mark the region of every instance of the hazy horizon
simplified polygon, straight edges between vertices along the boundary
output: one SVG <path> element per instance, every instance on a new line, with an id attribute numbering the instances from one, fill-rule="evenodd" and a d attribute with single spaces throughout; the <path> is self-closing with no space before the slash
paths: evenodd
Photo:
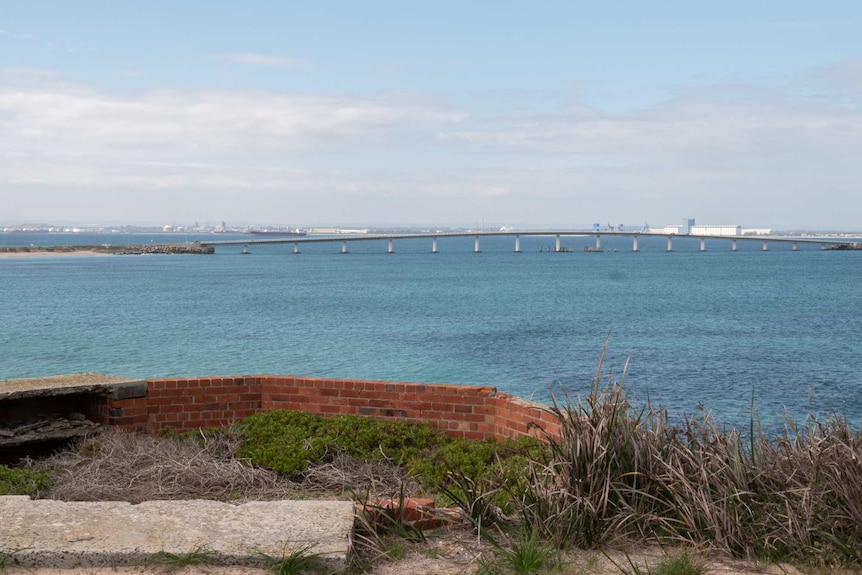
<path id="1" fill-rule="evenodd" d="M 321 228 L 368 229 L 431 229 L 435 230 L 462 229 L 493 231 L 504 227 L 516 230 L 579 230 L 590 231 L 594 223 L 619 225 L 626 222 L 599 222 L 549 223 L 529 224 L 505 222 L 453 222 L 443 223 L 377 222 L 323 222 L 313 226 L 277 221 L 235 221 L 226 223 L 227 227 L 236 229 L 259 227 L 308 229 Z M 185 229 L 186 233 L 197 224 L 202 229 L 218 228 L 222 221 L 194 221 L 190 222 L 173 220 L 159 221 L 93 221 L 67 221 L 29 220 L 27 221 L 0 221 L 0 231 L 4 228 L 44 227 L 82 228 L 86 229 L 131 227 L 136 228 L 162 228 L 166 226 Z M 771 228 L 772 232 L 841 233 L 862 235 L 862 226 L 855 228 L 827 228 L 805 227 Z M 768 227 L 753 225 L 743 225 L 736 222 L 709 222 L 696 220 L 698 225 L 739 225 L 744 229 L 765 229 Z M 676 225 L 680 223 L 668 221 L 649 225 L 654 229 Z M 639 225 L 636 221 L 625 225 Z"/>

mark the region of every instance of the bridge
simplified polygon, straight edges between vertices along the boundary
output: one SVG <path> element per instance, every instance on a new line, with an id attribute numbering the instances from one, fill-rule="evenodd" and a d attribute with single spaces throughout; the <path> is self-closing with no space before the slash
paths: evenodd
<path id="1" fill-rule="evenodd" d="M 674 238 L 689 238 L 700 239 L 700 251 L 706 251 L 706 240 L 730 241 L 732 251 L 737 251 L 739 241 L 749 241 L 762 242 L 762 250 L 767 251 L 770 242 L 791 243 L 794 251 L 798 250 L 799 244 L 820 244 L 822 249 L 828 249 L 827 245 L 846 244 L 852 241 L 845 238 L 825 238 L 778 236 L 744 236 L 671 234 L 627 231 L 561 230 L 511 230 L 505 231 L 424 232 L 420 233 L 388 234 L 361 234 L 316 236 L 258 238 L 249 240 L 221 240 L 199 242 L 203 246 L 217 246 L 240 245 L 247 246 L 267 244 L 293 244 L 293 253 L 300 253 L 300 245 L 316 243 L 341 243 L 341 253 L 348 253 L 348 242 L 387 241 L 387 253 L 394 253 L 394 241 L 399 240 L 431 239 L 431 253 L 438 253 L 438 239 L 474 237 L 474 253 L 480 253 L 480 239 L 484 237 L 514 237 L 514 252 L 521 252 L 520 240 L 522 236 L 542 236 L 555 238 L 554 252 L 571 251 L 571 248 L 564 248 L 561 243 L 563 237 L 595 237 L 595 246 L 584 247 L 584 251 L 593 252 L 603 252 L 601 241 L 603 236 L 622 236 L 632 238 L 632 252 L 639 252 L 639 238 L 666 237 L 668 253 L 674 250 L 672 246 Z"/>

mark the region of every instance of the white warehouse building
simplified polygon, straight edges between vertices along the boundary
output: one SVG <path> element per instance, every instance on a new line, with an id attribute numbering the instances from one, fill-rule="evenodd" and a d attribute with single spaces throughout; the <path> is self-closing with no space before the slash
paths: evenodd
<path id="1" fill-rule="evenodd" d="M 742 226 L 722 225 L 704 225 L 702 226 L 691 226 L 689 234 L 694 235 L 729 236 L 742 236 Z"/>
<path id="2" fill-rule="evenodd" d="M 695 218 L 684 218 L 682 225 L 668 226 L 663 228 L 653 229 L 653 233 L 659 233 L 673 235 L 692 235 L 715 236 L 739 236 L 743 235 L 742 227 L 738 225 L 695 225 Z"/>

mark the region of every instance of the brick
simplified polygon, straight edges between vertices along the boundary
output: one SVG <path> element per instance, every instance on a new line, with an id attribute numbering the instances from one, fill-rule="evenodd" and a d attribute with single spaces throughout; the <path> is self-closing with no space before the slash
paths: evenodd
<path id="1" fill-rule="evenodd" d="M 122 408 L 124 417 L 128 417 L 147 416 L 149 411 L 145 405 L 141 407 L 126 407 Z"/>
<path id="2" fill-rule="evenodd" d="M 455 404 L 451 403 L 434 402 L 431 406 L 432 410 L 450 413 L 454 413 L 455 409 Z"/>

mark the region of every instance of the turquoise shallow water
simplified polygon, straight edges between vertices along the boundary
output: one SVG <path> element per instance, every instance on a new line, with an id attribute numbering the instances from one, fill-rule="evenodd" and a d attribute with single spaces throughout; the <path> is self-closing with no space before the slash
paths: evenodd
<path id="1" fill-rule="evenodd" d="M 440 239 L 438 254 L 430 254 L 430 241 L 400 241 L 389 255 L 384 242 L 350 243 L 350 255 L 339 254 L 340 244 L 308 245 L 296 256 L 290 246 L 254 246 L 252 255 L 241 255 L 241 247 L 219 248 L 215 256 L 127 256 L 0 259 L 0 379 L 86 371 L 133 377 L 232 375 L 260 373 L 491 385 L 524 397 L 547 400 L 549 386 L 576 394 L 588 391 L 607 334 L 611 338 L 606 367 L 620 375 L 628 360 L 627 383 L 639 399 L 648 396 L 677 416 L 704 407 L 730 423 L 747 422 L 754 390 L 757 411 L 768 426 L 782 419 L 785 409 L 792 415 L 843 413 L 857 426 L 862 417 L 862 253 L 821 251 L 817 245 L 792 252 L 789 246 L 774 244 L 764 253 L 759 242 L 740 242 L 739 252 L 731 253 L 729 242 L 715 241 L 701 254 L 698 240 L 674 239 L 674 253 L 665 253 L 665 238 L 641 238 L 639 254 L 631 253 L 631 239 L 602 238 L 606 253 L 582 253 L 593 238 L 565 239 L 575 252 L 554 254 L 538 251 L 553 238 L 524 238 L 520 239 L 524 253 L 513 254 L 513 238 L 482 239 L 482 253 L 472 254 L 473 239 Z M 162 236 L 52 236 L 40 239 L 6 235 L 0 241 L 46 243 L 140 243 L 175 239 Z"/>

